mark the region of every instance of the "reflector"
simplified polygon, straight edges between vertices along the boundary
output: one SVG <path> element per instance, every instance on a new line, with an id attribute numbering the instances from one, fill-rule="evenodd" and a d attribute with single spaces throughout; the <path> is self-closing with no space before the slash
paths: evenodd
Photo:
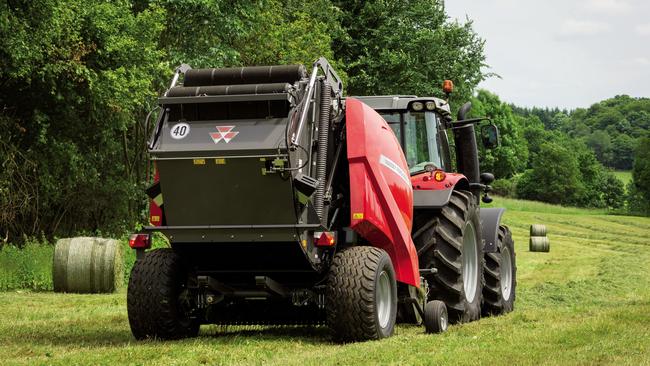
<path id="1" fill-rule="evenodd" d="M 132 234 L 130 237 L 129 242 L 129 246 L 134 249 L 146 249 L 150 248 L 151 244 L 150 235 L 148 234 Z"/>

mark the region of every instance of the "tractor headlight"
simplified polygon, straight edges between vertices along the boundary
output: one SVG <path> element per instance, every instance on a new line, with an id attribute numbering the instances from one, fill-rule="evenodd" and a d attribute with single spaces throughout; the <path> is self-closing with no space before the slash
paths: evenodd
<path id="1" fill-rule="evenodd" d="M 436 106 L 435 102 L 433 101 L 427 101 L 425 105 L 427 110 L 431 111 L 435 110 Z"/>
<path id="2" fill-rule="evenodd" d="M 417 112 L 422 111 L 424 107 L 424 104 L 421 102 L 413 102 L 411 106 L 412 109 Z"/>

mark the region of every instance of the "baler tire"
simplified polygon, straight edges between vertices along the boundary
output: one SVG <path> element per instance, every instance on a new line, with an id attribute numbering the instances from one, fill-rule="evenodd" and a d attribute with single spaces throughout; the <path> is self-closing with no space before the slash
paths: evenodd
<path id="1" fill-rule="evenodd" d="M 378 248 L 366 246 L 354 246 L 338 252 L 334 258 L 329 272 L 326 293 L 327 324 L 333 332 L 336 340 L 345 342 L 350 341 L 361 341 L 385 338 L 393 334 L 396 319 L 397 301 L 397 289 L 394 269 L 390 258 L 384 250 Z M 389 291 L 390 300 L 382 308 L 380 297 L 384 291 Z"/>
<path id="2" fill-rule="evenodd" d="M 479 216 L 478 205 L 471 192 L 454 190 L 451 195 L 449 203 L 441 209 L 433 213 L 429 211 L 416 212 L 413 228 L 413 238 L 417 251 L 421 268 L 435 268 L 437 273 L 424 275 L 429 285 L 429 300 L 442 300 L 447 307 L 450 323 L 469 322 L 479 319 L 481 314 L 482 290 L 484 284 L 483 271 L 483 249 L 481 245 L 481 229 Z M 470 225 L 474 231 L 474 244 L 473 255 L 476 255 L 476 267 L 472 277 L 476 282 L 476 287 L 472 294 L 466 294 L 463 272 L 470 269 L 465 268 L 464 262 L 466 254 L 464 248 L 464 233 Z"/>
<path id="3" fill-rule="evenodd" d="M 142 259 L 137 260 L 131 272 L 127 295 L 127 310 L 130 327 L 134 337 L 139 340 L 150 338 L 165 339 L 177 339 L 197 336 L 200 324 L 196 318 L 192 318 L 180 308 L 179 298 L 184 288 L 187 272 L 183 265 L 180 257 L 169 247 L 146 252 Z"/>
<path id="4" fill-rule="evenodd" d="M 448 327 L 448 315 L 446 306 L 443 301 L 434 300 L 427 303 L 424 308 L 424 317 L 423 321 L 425 328 L 426 333 L 441 333 L 446 331 Z"/>
<path id="5" fill-rule="evenodd" d="M 511 312 L 514 308 L 514 304 L 516 296 L 516 273 L 517 271 L 515 250 L 511 232 L 507 226 L 500 225 L 498 233 L 497 252 L 491 253 L 485 253 L 484 273 L 485 283 L 483 290 L 483 298 L 482 313 L 484 316 L 505 314 Z M 509 277 L 504 271 L 504 266 L 506 271 L 510 272 Z M 506 281 L 511 283 L 503 284 L 504 276 Z M 504 254 L 508 256 L 507 259 L 503 257 Z"/>

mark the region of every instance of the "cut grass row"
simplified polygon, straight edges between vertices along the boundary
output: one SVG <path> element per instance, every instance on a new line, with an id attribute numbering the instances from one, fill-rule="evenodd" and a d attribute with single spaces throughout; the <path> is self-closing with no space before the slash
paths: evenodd
<path id="1" fill-rule="evenodd" d="M 516 243 L 519 282 L 515 312 L 501 317 L 485 318 L 473 323 L 453 326 L 443 335 L 424 335 L 422 327 L 398 326 L 394 337 L 380 341 L 341 345 L 332 343 L 325 328 L 280 328 L 252 327 L 248 328 L 203 326 L 199 338 L 170 342 L 137 342 L 131 337 L 127 321 L 124 291 L 111 295 L 72 295 L 26 292 L 0 292 L 0 353 L 4 364 L 278 364 L 286 365 L 375 364 L 509 364 L 518 365 L 547 364 L 618 364 L 641 365 L 650 363 L 650 219 L 624 216 L 605 216 L 604 212 L 552 206 L 522 201 L 498 199 L 494 204 L 508 207 L 505 219 L 512 229 Z M 551 253 L 528 253 L 528 230 L 531 223 L 547 224 L 551 244 Z"/>

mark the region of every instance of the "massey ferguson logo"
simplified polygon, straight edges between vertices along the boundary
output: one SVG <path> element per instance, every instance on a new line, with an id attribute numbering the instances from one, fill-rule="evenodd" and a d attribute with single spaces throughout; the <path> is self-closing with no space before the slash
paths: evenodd
<path id="1" fill-rule="evenodd" d="M 228 144 L 239 132 L 235 131 L 231 131 L 236 127 L 234 126 L 216 126 L 217 132 L 209 133 L 215 144 L 216 144 L 223 140 Z"/>

